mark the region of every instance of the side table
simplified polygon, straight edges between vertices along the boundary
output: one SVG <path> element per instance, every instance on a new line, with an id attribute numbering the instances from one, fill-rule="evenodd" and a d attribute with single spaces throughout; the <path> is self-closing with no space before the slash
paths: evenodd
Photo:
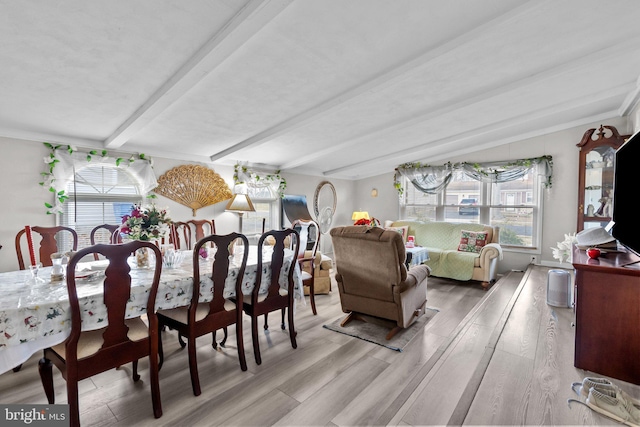
<path id="1" fill-rule="evenodd" d="M 406 248 L 406 260 L 405 262 L 407 269 L 412 265 L 420 265 L 425 261 L 429 261 L 429 256 L 428 251 L 425 247 L 417 246 L 412 248 Z"/>

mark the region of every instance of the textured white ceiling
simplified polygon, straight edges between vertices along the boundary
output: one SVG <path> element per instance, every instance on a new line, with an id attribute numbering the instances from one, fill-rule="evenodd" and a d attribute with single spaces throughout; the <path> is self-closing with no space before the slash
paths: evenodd
<path id="1" fill-rule="evenodd" d="M 298 173 L 350 179 L 382 174 L 405 162 L 441 163 L 448 157 L 474 151 L 565 128 L 627 114 L 630 106 L 637 101 L 640 70 L 640 3 L 636 0 L 528 0 L 250 0 L 113 0 L 93 3 L 85 0 L 0 0 L 0 136 L 65 143 L 217 164 L 241 162 Z"/>

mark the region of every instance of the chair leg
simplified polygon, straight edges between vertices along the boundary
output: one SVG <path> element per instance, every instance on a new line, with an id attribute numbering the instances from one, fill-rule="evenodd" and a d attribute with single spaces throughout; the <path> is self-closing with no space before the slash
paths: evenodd
<path id="1" fill-rule="evenodd" d="M 297 348 L 296 336 L 297 334 L 295 330 L 294 321 L 294 310 L 293 312 L 292 307 L 291 305 L 288 309 L 288 318 L 290 337 L 292 346 L 294 349 Z"/>
<path id="2" fill-rule="evenodd" d="M 158 350 L 159 362 L 158 369 L 159 371 L 162 367 L 164 360 L 163 348 L 162 341 L 162 335 L 163 327 L 166 325 L 162 325 L 162 327 L 158 328 Z"/>
<path id="3" fill-rule="evenodd" d="M 41 380 L 45 393 L 47 400 L 49 404 L 55 404 L 55 397 L 53 381 L 52 364 L 50 360 L 44 357 L 39 360 L 38 368 Z"/>
<path id="4" fill-rule="evenodd" d="M 284 330 L 286 329 L 285 320 L 285 308 L 281 309 L 281 319 L 282 317 L 281 325 L 281 329 Z"/>
<path id="5" fill-rule="evenodd" d="M 195 337 L 190 336 L 188 339 L 188 344 L 189 366 L 190 372 L 193 392 L 195 396 L 199 396 L 201 394 L 201 390 L 198 373 L 196 351 L 196 341 Z"/>
<path id="6" fill-rule="evenodd" d="M 264 315 L 264 330 L 268 330 L 269 326 L 268 325 L 268 313 L 267 313 L 265 314 Z"/>
<path id="7" fill-rule="evenodd" d="M 157 356 L 153 358 L 151 354 L 149 357 L 150 371 L 150 381 L 152 397 L 152 403 L 154 415 L 155 418 L 160 418 L 162 415 L 162 409 L 160 393 L 159 382 L 159 373 L 160 367 Z"/>
<path id="8" fill-rule="evenodd" d="M 243 337 L 242 324 L 237 322 L 236 327 L 236 337 L 238 352 L 239 360 L 242 372 L 247 370 L 246 358 L 245 354 Z"/>
<path id="9" fill-rule="evenodd" d="M 223 339 L 220 344 L 220 346 L 224 348 L 225 347 L 226 341 L 228 337 L 228 331 L 227 327 L 224 327 L 223 330 L 224 335 Z"/>
<path id="10" fill-rule="evenodd" d="M 70 427 L 80 427 L 79 407 L 78 394 L 78 386 L 77 379 L 67 378 L 67 393 L 69 409 L 70 419 Z"/>
<path id="11" fill-rule="evenodd" d="M 309 291 L 310 301 L 312 309 L 312 313 L 315 315 L 317 315 L 315 300 L 314 284 L 312 281 L 309 286 Z"/>
<path id="12" fill-rule="evenodd" d="M 186 344 L 184 340 L 183 339 L 182 335 L 179 332 L 178 334 L 178 340 L 181 347 L 183 350 L 186 346 Z"/>
<path id="13" fill-rule="evenodd" d="M 254 354 L 256 362 L 259 366 L 261 363 L 261 357 L 259 348 L 258 331 L 258 327 L 257 323 L 258 321 L 257 317 L 252 317 L 252 337 L 254 350 Z"/>
<path id="14" fill-rule="evenodd" d="M 140 376 L 138 372 L 138 361 L 137 359 L 132 362 L 133 372 L 132 379 L 133 377 L 134 382 L 137 382 L 140 378 Z"/>

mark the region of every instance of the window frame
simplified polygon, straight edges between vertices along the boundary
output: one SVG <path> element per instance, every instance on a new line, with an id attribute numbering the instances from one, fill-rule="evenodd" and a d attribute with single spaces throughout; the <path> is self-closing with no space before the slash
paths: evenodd
<path id="1" fill-rule="evenodd" d="M 65 188 L 69 197 L 67 201 L 63 206 L 63 211 L 55 216 L 57 225 L 67 226 L 75 229 L 78 233 L 79 241 L 78 246 L 81 247 L 90 245 L 90 233 L 93 227 L 106 223 L 112 223 L 104 220 L 104 212 L 102 215 L 102 222 L 89 225 L 85 225 L 82 220 L 78 221 L 78 206 L 82 203 L 95 203 L 100 204 L 119 203 L 126 203 L 131 205 L 144 203 L 145 195 L 142 191 L 142 187 L 141 178 L 133 171 L 127 169 L 104 163 L 97 163 L 93 164 L 88 164 L 75 171 L 73 175 L 68 178 L 65 184 Z M 98 168 L 115 170 L 117 174 L 126 174 L 129 178 L 136 191 L 136 194 L 127 193 L 115 194 L 97 193 L 76 193 L 76 187 L 75 182 L 79 173 L 80 173 L 88 168 L 96 169 Z M 100 185 L 105 186 L 104 181 Z M 116 224 L 120 224 L 119 220 Z"/>
<path id="2" fill-rule="evenodd" d="M 269 214 L 265 226 L 265 231 L 273 229 L 277 229 L 277 224 L 280 224 L 280 198 L 270 186 L 266 186 L 258 187 L 249 185 L 246 192 L 254 205 L 265 203 L 269 205 Z M 247 212 L 243 220 L 243 234 L 262 234 L 261 223 L 262 215 L 260 215 L 256 212 Z M 255 230 L 247 231 L 247 223 L 255 219 Z M 256 194 L 259 191 L 263 191 L 266 190 L 270 193 L 268 197 L 261 196 Z"/>
<path id="3" fill-rule="evenodd" d="M 458 204 L 447 204 L 443 202 L 447 199 L 447 188 L 454 182 L 454 178 L 444 190 L 434 195 L 436 203 L 407 203 L 410 188 L 416 196 L 420 193 L 406 177 L 402 177 L 402 183 L 405 190 L 400 197 L 399 218 L 407 220 L 407 210 L 425 208 L 426 211 L 435 211 L 435 217 L 431 216 L 426 220 L 452 222 L 469 222 L 494 225 L 504 229 L 492 219 L 492 210 L 502 209 L 531 210 L 533 217 L 531 221 L 532 233 L 531 231 L 532 243 L 524 245 L 501 243 L 503 249 L 510 252 L 541 253 L 542 238 L 543 196 L 543 178 L 534 170 L 530 172 L 533 186 L 522 189 L 525 202 L 531 198 L 532 204 L 521 204 L 508 205 L 492 203 L 493 195 L 497 184 L 489 182 L 480 182 L 478 198 L 474 195 L 465 195 L 464 199 L 471 198 L 477 198 L 477 205 L 478 210 L 477 221 L 460 221 L 460 219 L 447 219 L 446 210 L 469 206 Z"/>

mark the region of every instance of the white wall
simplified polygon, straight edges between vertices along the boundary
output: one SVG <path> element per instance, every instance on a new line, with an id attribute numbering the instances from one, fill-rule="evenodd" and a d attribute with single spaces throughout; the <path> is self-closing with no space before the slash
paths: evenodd
<path id="1" fill-rule="evenodd" d="M 55 216 L 46 214 L 45 202 L 53 203 L 53 195 L 40 185 L 40 173 L 46 170 L 44 159 L 51 152 L 40 142 L 28 141 L 6 138 L 0 138 L 0 179 L 4 183 L 3 206 L 0 216 L 0 243 L 3 247 L 0 251 L 0 272 L 16 270 L 18 267 L 14 244 L 16 233 L 26 225 L 54 226 L 57 222 Z M 351 221 L 351 214 L 354 209 L 355 185 L 354 181 L 338 180 L 330 180 L 336 189 L 337 197 L 337 205 L 333 225 L 349 225 Z M 198 210 L 195 219 L 215 219 L 217 233 L 224 234 L 238 230 L 239 221 L 236 213 L 225 212 L 226 202 L 222 202 Z M 310 212 L 313 216 L 313 199 L 316 186 L 326 178 L 287 174 L 283 174 L 288 183 L 287 194 L 304 194 L 308 198 Z M 188 220 L 193 218 L 191 209 L 159 195 L 155 202 L 157 206 L 168 209 L 170 217 L 174 220 Z M 154 157 L 154 170 L 157 177 L 174 167 L 191 162 Z M 233 190 L 233 166 L 208 166 L 220 175 Z M 329 236 L 321 240 L 321 245 L 328 252 L 332 251 Z"/>
<path id="2" fill-rule="evenodd" d="M 566 234 L 576 231 L 578 143 L 587 129 L 603 124 L 615 126 L 622 134 L 632 132 L 634 126 L 640 128 L 640 120 L 632 121 L 640 112 L 639 106 L 629 118 L 616 118 L 521 141 L 459 158 L 451 158 L 450 161 L 493 161 L 552 155 L 554 163 L 553 188 L 545 191 L 542 242 L 538 257 L 543 264 L 555 265 L 550 249 Z M 45 168 L 44 158 L 50 151 L 39 142 L 0 138 L 0 180 L 4 183 L 3 206 L 0 216 L 0 271 L 8 271 L 17 269 L 14 241 L 16 233 L 26 225 L 55 226 L 55 217 L 47 214 L 43 202 L 52 202 L 52 195 L 38 184 L 41 173 Z M 357 181 L 342 180 L 283 173 L 287 181 L 287 194 L 306 195 L 312 216 L 315 189 L 320 182 L 328 180 L 335 186 L 337 195 L 337 206 L 332 226 L 352 225 L 351 215 L 354 210 L 365 210 L 380 220 L 397 219 L 399 211 L 398 196 L 393 184 L 393 171 Z M 224 234 L 238 229 L 238 219 L 236 214 L 225 212 L 226 201 L 197 210 L 197 218 L 215 219 L 218 233 Z M 192 218 L 190 209 L 160 196 L 156 202 L 159 207 L 168 207 L 172 220 L 186 220 Z M 531 255 L 508 252 L 500 265 L 500 272 L 527 267 Z M 154 168 L 157 177 L 174 167 L 188 162 L 154 157 Z M 216 166 L 212 168 L 233 188 L 233 168 L 229 166 Z M 330 238 L 326 235 L 321 241 L 321 250 L 331 253 Z M 378 189 L 378 196 L 374 198 L 370 195 L 373 188 Z"/>
<path id="3" fill-rule="evenodd" d="M 577 226 L 577 207 L 578 161 L 579 151 L 577 145 L 588 128 L 597 128 L 602 124 L 615 126 L 621 134 L 632 133 L 631 124 L 627 118 L 615 118 L 513 143 L 507 145 L 460 157 L 453 157 L 447 161 L 456 162 L 464 161 L 479 162 L 509 160 L 547 155 L 553 156 L 553 187 L 544 191 L 544 214 L 542 220 L 542 244 L 535 253 L 539 263 L 552 266 L 559 265 L 552 255 L 551 247 L 555 247 L 558 241 L 563 241 L 565 233 L 575 233 Z M 394 219 L 398 217 L 399 206 L 397 193 L 393 186 L 393 173 L 387 173 L 379 176 L 358 181 L 356 187 L 358 203 L 372 215 L 381 219 Z M 531 253 L 505 252 L 504 259 L 499 265 L 499 272 L 503 273 L 512 269 L 525 269 L 530 260 Z M 370 198 L 370 191 L 373 186 L 379 188 L 379 197 Z M 424 163 L 428 163 L 428 159 L 415 159 Z M 433 164 L 444 164 L 444 160 Z"/>
<path id="4" fill-rule="evenodd" d="M 333 227 L 338 226 L 352 225 L 351 217 L 352 213 L 356 208 L 356 182 L 348 180 L 332 179 L 328 179 L 325 177 L 307 176 L 287 173 L 280 174 L 287 180 L 287 185 L 286 194 L 295 195 L 305 195 L 306 197 L 310 214 L 315 218 L 313 203 L 316 188 L 322 181 L 328 181 L 332 183 L 336 190 L 336 209 L 331 226 Z M 321 252 L 331 255 L 332 249 L 330 237 L 328 233 L 320 238 L 320 248 Z"/>

